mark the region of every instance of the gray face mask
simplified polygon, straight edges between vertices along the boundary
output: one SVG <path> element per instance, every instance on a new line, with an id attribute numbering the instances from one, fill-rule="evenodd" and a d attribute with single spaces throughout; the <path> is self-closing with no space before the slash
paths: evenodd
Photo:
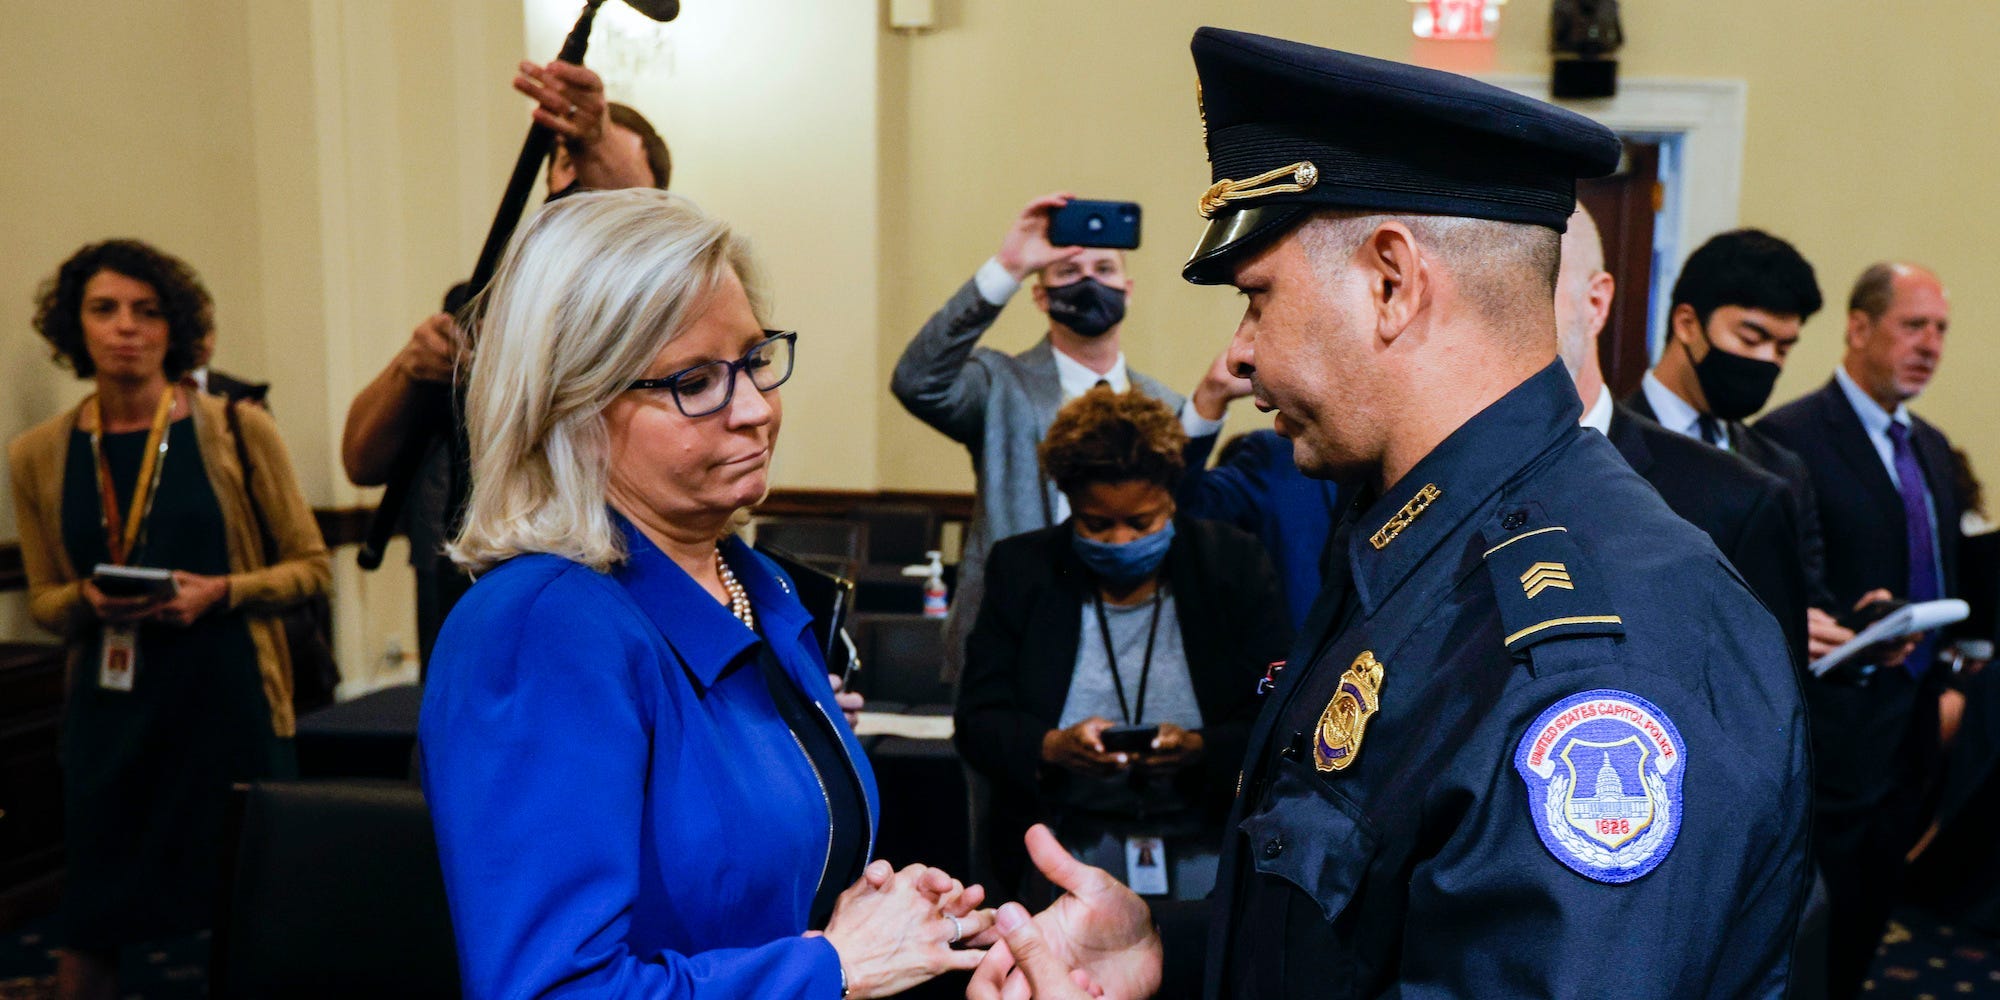
<path id="1" fill-rule="evenodd" d="M 1100 337 L 1123 320 L 1126 307 L 1126 291 L 1106 286 L 1089 276 L 1067 285 L 1045 288 L 1050 319 L 1085 337 Z"/>

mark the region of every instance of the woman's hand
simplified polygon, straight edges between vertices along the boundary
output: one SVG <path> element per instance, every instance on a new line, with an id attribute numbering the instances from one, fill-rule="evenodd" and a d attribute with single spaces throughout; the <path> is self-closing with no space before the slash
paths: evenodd
<path id="1" fill-rule="evenodd" d="M 839 955 L 851 999 L 893 995 L 950 970 L 970 970 L 978 965 L 985 953 L 977 948 L 955 949 L 953 943 L 991 938 L 993 911 L 967 908 L 983 899 L 983 890 L 962 888 L 944 872 L 914 864 L 889 877 L 889 863 L 877 860 L 839 899 L 824 934 Z"/>
<path id="2" fill-rule="evenodd" d="M 1105 775 L 1118 773 L 1130 766 L 1129 754 L 1106 752 L 1101 740 L 1102 732 L 1113 725 L 1109 720 L 1094 716 L 1065 729 L 1048 731 L 1043 738 L 1041 759 L 1046 763 L 1080 773 Z"/>
<path id="3" fill-rule="evenodd" d="M 150 617 L 165 624 L 184 627 L 192 623 L 227 598 L 229 587 L 227 577 L 200 575 L 176 570 L 173 574 L 177 589 L 176 595 L 172 599 L 160 604 L 152 610 Z"/>
<path id="4" fill-rule="evenodd" d="M 155 598 L 147 597 L 114 598 L 106 595 L 87 579 L 82 582 L 82 594 L 98 620 L 111 624 L 122 624 L 143 620 L 151 616 L 158 602 Z"/>
<path id="5" fill-rule="evenodd" d="M 828 673 L 828 680 L 835 693 L 836 702 L 851 729 L 858 725 L 858 716 L 864 707 L 865 699 L 860 693 L 845 690 L 843 680 L 839 675 Z"/>
<path id="6" fill-rule="evenodd" d="M 1203 755 L 1205 747 L 1204 739 L 1199 732 L 1190 731 L 1171 723 L 1161 723 L 1158 727 L 1159 731 L 1150 746 L 1150 750 L 1139 758 L 1138 765 L 1144 769 L 1156 771 L 1175 771 L 1198 762 Z"/>

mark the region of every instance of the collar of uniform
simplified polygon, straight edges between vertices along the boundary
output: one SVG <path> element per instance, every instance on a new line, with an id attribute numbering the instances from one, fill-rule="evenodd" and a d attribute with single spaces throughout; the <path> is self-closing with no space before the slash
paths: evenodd
<path id="1" fill-rule="evenodd" d="M 1582 405 L 1566 368 L 1558 360 L 1534 375 L 1459 427 L 1360 515 L 1347 549 L 1358 601 L 1370 614 L 1403 582 L 1430 553 L 1529 462 L 1565 434 L 1581 433 Z M 1407 521 L 1378 549 L 1372 540 L 1391 528 L 1391 521 Z M 1423 505 L 1422 512 L 1406 519 L 1404 513 L 1414 503 Z M 1426 504 L 1419 498 L 1429 491 L 1435 494 Z"/>
<path id="2" fill-rule="evenodd" d="M 614 511 L 612 517 L 624 534 L 629 557 L 613 574 L 635 600 L 682 662 L 689 675 L 705 692 L 756 642 L 759 638 L 629 521 Z M 721 548 L 749 597 L 768 635 L 781 635 L 796 629 L 799 606 L 779 577 L 734 536 L 723 541 Z"/>

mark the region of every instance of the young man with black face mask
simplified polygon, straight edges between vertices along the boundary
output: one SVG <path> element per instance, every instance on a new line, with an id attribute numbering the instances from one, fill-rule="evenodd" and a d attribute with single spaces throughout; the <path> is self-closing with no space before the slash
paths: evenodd
<path id="1" fill-rule="evenodd" d="M 904 351 L 894 370 L 891 390 L 910 413 L 968 448 L 977 480 L 972 520 L 967 528 L 947 630 L 947 674 L 957 677 L 965 640 L 983 592 L 983 569 L 988 550 L 996 540 L 1062 523 L 1069 515 L 1068 502 L 1040 470 L 1036 450 L 1060 406 L 1102 382 L 1119 391 L 1138 389 L 1174 408 L 1204 454 L 1222 423 L 1202 418 L 1179 394 L 1158 381 L 1127 368 L 1119 337 L 1133 283 L 1120 250 L 1055 246 L 1048 237 L 1050 214 L 1073 197 L 1057 192 L 1030 201 L 1011 224 L 997 252 L 926 323 Z M 1048 335 L 1027 350 L 1012 356 L 978 344 L 1011 298 L 1032 275 L 1034 305 L 1049 317 Z"/>
<path id="2" fill-rule="evenodd" d="M 1623 401 L 1634 411 L 1671 430 L 1733 453 L 1788 483 L 1794 506 L 1811 602 L 1817 610 L 1830 603 L 1824 589 L 1823 546 L 1810 474 L 1800 457 L 1743 421 L 1763 408 L 1805 321 L 1822 307 L 1822 299 L 1812 267 L 1788 242 L 1756 229 L 1742 229 L 1719 234 L 1702 245 L 1687 260 L 1673 288 L 1669 317 L 1669 340 L 1655 367 L 1642 379 L 1641 390 Z M 1853 635 L 1815 609 L 1808 638 L 1810 656 L 1818 656 Z"/>

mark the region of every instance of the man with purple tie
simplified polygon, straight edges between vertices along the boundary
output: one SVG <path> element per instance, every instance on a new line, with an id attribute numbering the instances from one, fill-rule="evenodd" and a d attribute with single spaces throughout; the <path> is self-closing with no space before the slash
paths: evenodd
<path id="1" fill-rule="evenodd" d="M 1906 263 L 1878 263 L 1863 271 L 1850 296 L 1844 359 L 1827 386 L 1766 415 L 1756 428 L 1799 455 L 1810 471 L 1825 543 L 1825 582 L 1837 607 L 1847 607 L 1877 589 L 1912 602 L 1955 596 L 1961 502 L 1955 491 L 1949 441 L 1906 407 L 1936 375 L 1949 322 L 1949 300 L 1940 280 L 1926 268 Z M 1837 670 L 1806 685 L 1816 762 L 1815 841 L 1831 899 L 1830 994 L 1841 998 L 1858 991 L 1900 886 L 1903 858 L 1925 828 L 1939 767 L 1937 700 L 1943 678 L 1934 667 L 1936 636 L 1925 638 L 1900 665 Z"/>

